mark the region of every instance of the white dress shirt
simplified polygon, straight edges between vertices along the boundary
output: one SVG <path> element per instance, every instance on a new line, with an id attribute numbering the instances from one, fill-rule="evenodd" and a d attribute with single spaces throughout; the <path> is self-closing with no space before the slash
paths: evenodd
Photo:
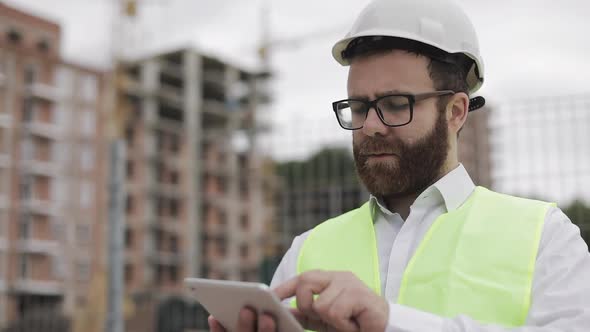
<path id="1" fill-rule="evenodd" d="M 370 201 L 374 211 L 375 229 L 378 249 L 382 294 L 389 303 L 389 319 L 386 332 L 440 332 L 462 331 L 485 332 L 547 332 L 551 331 L 590 332 L 590 255 L 586 244 L 581 237 L 579 230 L 559 208 L 550 208 L 546 216 L 533 278 L 532 300 L 525 326 L 511 329 L 496 325 L 483 324 L 464 315 L 448 318 L 439 316 L 396 303 L 402 277 L 408 263 L 425 234 L 436 218 L 442 214 L 456 209 L 468 198 L 476 187 L 463 166 L 460 165 L 424 191 L 411 206 L 409 215 L 405 222 L 398 213 L 391 212 L 375 197 L 371 196 Z M 277 268 L 271 283 L 273 288 L 296 275 L 296 264 L 300 249 L 309 231 L 296 237 Z"/>

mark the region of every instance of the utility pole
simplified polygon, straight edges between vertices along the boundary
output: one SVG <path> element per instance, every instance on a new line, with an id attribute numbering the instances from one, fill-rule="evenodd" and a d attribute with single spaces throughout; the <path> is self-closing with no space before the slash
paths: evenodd
<path id="1" fill-rule="evenodd" d="M 125 186 L 126 172 L 125 167 L 126 155 L 125 130 L 129 111 L 120 95 L 122 85 L 121 46 L 122 48 L 121 37 L 123 33 L 123 18 L 135 18 L 137 9 L 137 0 L 114 0 L 113 23 L 111 41 L 111 51 L 113 67 L 109 75 L 107 86 L 107 137 L 109 144 L 109 183 L 108 192 L 109 196 L 108 213 L 108 271 L 107 312 L 105 326 L 105 332 L 125 332 L 123 304 L 125 294 L 124 285 L 124 266 L 125 200 Z"/>

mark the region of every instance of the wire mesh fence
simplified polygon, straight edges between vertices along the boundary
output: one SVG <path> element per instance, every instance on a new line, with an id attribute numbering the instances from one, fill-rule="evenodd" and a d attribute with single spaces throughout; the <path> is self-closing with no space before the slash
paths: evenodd
<path id="1" fill-rule="evenodd" d="M 590 95 L 573 95 L 569 96 L 551 96 L 527 100 L 515 101 L 501 105 L 490 120 L 494 148 L 492 152 L 493 167 L 492 172 L 494 186 L 498 191 L 557 203 L 573 222 L 580 226 L 584 240 L 589 241 L 590 217 Z"/>

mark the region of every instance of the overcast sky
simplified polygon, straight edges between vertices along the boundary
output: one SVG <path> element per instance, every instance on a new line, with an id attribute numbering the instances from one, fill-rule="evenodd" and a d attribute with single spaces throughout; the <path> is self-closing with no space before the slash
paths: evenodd
<path id="1" fill-rule="evenodd" d="M 480 92 L 493 104 L 500 104 L 506 100 L 547 95 L 564 95 L 590 92 L 589 76 L 590 72 L 590 0 L 551 1 L 547 0 L 459 0 L 476 27 L 485 64 L 486 81 Z M 285 158 L 307 155 L 319 145 L 331 143 L 350 144 L 350 134 L 339 129 L 330 106 L 332 101 L 346 96 L 345 86 L 347 70 L 332 59 L 330 50 L 334 42 L 346 33 L 355 16 L 368 0 L 273 0 L 270 9 L 271 34 L 273 39 L 299 38 L 299 42 L 278 47 L 271 53 L 273 66 L 278 73 L 274 82 L 275 103 L 267 113 L 275 125 L 274 141 L 268 147 L 276 157 Z M 260 38 L 260 9 L 262 0 L 141 0 L 140 15 L 134 24 L 127 24 L 128 32 L 124 43 L 139 52 L 182 45 L 192 45 L 209 53 L 218 54 L 239 64 L 255 64 L 256 43 Z M 114 0 L 9 0 L 8 3 L 60 22 L 63 28 L 62 54 L 70 61 L 106 68 L 109 63 L 111 27 Z"/>

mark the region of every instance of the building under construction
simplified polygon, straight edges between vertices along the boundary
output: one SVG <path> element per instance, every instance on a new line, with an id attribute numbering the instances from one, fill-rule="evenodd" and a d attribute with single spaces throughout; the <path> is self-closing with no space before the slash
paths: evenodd
<path id="1" fill-rule="evenodd" d="M 257 141 L 259 107 L 269 99 L 263 83 L 267 75 L 249 72 L 187 48 L 124 64 L 119 94 L 128 116 L 125 138 L 127 143 L 126 178 L 125 277 L 126 293 L 135 298 L 139 310 L 160 310 L 153 305 L 173 296 L 184 297 L 183 278 L 191 276 L 240 280 L 257 280 L 263 254 L 266 228 L 272 217 L 271 205 L 265 203 L 265 179 Z M 148 328 L 154 322 L 146 322 L 145 315 L 139 315 L 140 325 L 130 321 L 130 328 Z M 146 299 L 151 304 L 143 306 L 139 299 Z"/>
<path id="2" fill-rule="evenodd" d="M 101 74 L 90 69 L 65 63 L 61 59 L 59 53 L 61 38 L 59 25 L 0 3 L 0 328 L 16 324 L 35 317 L 55 317 L 54 313 L 72 314 L 76 307 L 85 305 L 90 278 L 97 263 L 97 246 L 101 245 L 99 240 L 102 215 L 104 175 L 99 161 L 104 159 L 100 145 L 101 128 L 100 107 Z"/>
<path id="3" fill-rule="evenodd" d="M 127 330 L 162 330 L 157 326 L 166 325 L 166 300 L 184 298 L 182 279 L 191 276 L 226 279 L 257 280 L 273 211 L 261 155 L 258 150 L 257 134 L 262 129 L 258 120 L 260 106 L 269 101 L 266 89 L 267 72 L 245 71 L 211 56 L 187 48 L 122 64 L 117 73 L 121 108 L 116 111 L 128 113 L 125 133 L 126 149 L 124 252 L 114 253 L 124 256 L 125 295 L 133 310 L 127 316 Z M 59 56 L 61 27 L 52 22 L 0 4 L 0 328 L 15 326 L 40 313 L 53 319 L 58 315 L 80 318 L 82 330 L 94 330 L 104 323 L 109 266 L 107 230 L 107 158 L 105 146 L 104 115 L 101 110 L 102 73 L 64 63 Z M 188 316 L 186 327 L 195 327 L 194 317 Z"/>

